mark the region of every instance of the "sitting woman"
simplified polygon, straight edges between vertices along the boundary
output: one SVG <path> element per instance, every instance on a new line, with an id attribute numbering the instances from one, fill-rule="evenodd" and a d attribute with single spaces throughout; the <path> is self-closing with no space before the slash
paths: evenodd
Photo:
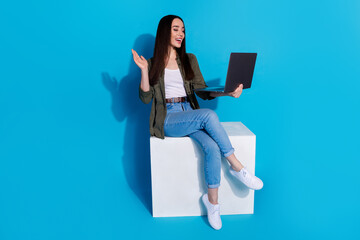
<path id="1" fill-rule="evenodd" d="M 201 197 L 206 208 L 210 225 L 215 229 L 220 229 L 222 225 L 218 200 L 218 189 L 220 185 L 221 155 L 225 157 L 231 165 L 229 172 L 251 189 L 257 190 L 263 188 L 263 183 L 260 179 L 248 172 L 236 157 L 230 141 L 215 112 L 209 109 L 200 109 L 194 93 L 194 89 L 207 87 L 201 74 L 197 60 L 194 54 L 186 53 L 185 44 L 185 28 L 181 17 L 169 15 L 162 18 L 159 23 L 156 36 L 154 54 L 153 58 L 146 60 L 143 56 L 139 56 L 136 51 L 132 50 L 134 61 L 141 70 L 141 81 L 139 89 L 140 99 L 146 104 L 152 101 L 152 107 L 150 115 L 150 135 L 161 138 L 165 136 L 174 137 L 189 136 L 200 144 L 205 154 L 204 164 L 205 180 L 209 191 Z M 237 98 L 241 95 L 243 86 L 241 84 L 235 91 L 227 94 L 211 94 L 204 92 L 197 92 L 197 95 L 203 99 L 212 99 L 218 96 L 231 96 Z"/>

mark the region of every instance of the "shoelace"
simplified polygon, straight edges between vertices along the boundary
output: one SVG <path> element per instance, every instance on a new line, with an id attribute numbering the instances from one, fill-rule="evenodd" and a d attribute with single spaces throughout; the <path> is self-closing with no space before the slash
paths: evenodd
<path id="1" fill-rule="evenodd" d="M 244 170 L 242 171 L 244 180 L 249 183 L 253 182 L 253 179 L 251 178 L 246 170 Z"/>
<path id="2" fill-rule="evenodd" d="M 216 206 L 211 207 L 211 212 L 210 213 L 211 215 L 215 215 L 216 213 L 220 214 L 220 206 L 218 205 L 214 205 Z"/>

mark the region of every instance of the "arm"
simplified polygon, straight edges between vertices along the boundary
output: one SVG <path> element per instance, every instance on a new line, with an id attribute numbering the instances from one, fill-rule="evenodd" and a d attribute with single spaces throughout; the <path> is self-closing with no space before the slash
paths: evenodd
<path id="1" fill-rule="evenodd" d="M 151 63 L 150 59 L 149 61 L 148 59 L 148 67 L 146 70 L 142 70 L 141 73 L 141 80 L 139 88 L 139 97 L 143 103 L 147 104 L 152 100 L 153 96 L 153 87 L 150 85 L 149 80 L 149 71 Z"/>
<path id="2" fill-rule="evenodd" d="M 141 79 L 140 88 L 145 92 L 146 92 L 150 91 L 149 74 L 149 72 L 147 68 L 146 69 L 142 69 L 141 72 Z"/>
<path id="3" fill-rule="evenodd" d="M 151 65 L 151 61 L 150 60 L 146 60 L 143 56 L 139 57 L 135 50 L 132 49 L 133 57 L 133 58 L 135 62 L 141 70 L 141 80 L 139 88 L 139 96 L 140 100 L 146 104 L 150 102 L 153 97 L 153 89 L 149 82 L 149 70 Z"/>

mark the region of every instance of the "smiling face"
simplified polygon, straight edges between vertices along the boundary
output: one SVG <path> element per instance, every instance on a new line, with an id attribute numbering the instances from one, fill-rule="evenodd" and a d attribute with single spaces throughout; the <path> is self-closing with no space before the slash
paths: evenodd
<path id="1" fill-rule="evenodd" d="M 171 29 L 170 46 L 176 48 L 180 48 L 182 43 L 185 36 L 185 30 L 183 22 L 178 18 L 175 18 L 172 22 Z"/>

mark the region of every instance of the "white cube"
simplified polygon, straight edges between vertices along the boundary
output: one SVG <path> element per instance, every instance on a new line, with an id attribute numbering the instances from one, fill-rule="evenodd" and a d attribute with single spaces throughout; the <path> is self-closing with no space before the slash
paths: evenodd
<path id="1" fill-rule="evenodd" d="M 206 210 L 201 201 L 201 196 L 208 191 L 205 183 L 204 170 L 204 154 L 198 143 L 188 137 L 167 137 L 163 140 L 152 136 L 150 140 L 151 148 L 151 168 L 152 190 L 152 209 L 153 217 L 194 216 L 206 215 Z M 221 208 L 221 215 L 240 214 L 252 214 L 254 207 L 254 190 L 249 189 L 229 173 L 229 165 L 226 159 L 222 158 L 221 180 L 219 191 L 219 201 Z M 244 125 L 240 122 L 221 122 L 225 129 L 235 150 L 235 155 L 249 171 L 255 174 L 255 154 L 256 136 Z"/>

